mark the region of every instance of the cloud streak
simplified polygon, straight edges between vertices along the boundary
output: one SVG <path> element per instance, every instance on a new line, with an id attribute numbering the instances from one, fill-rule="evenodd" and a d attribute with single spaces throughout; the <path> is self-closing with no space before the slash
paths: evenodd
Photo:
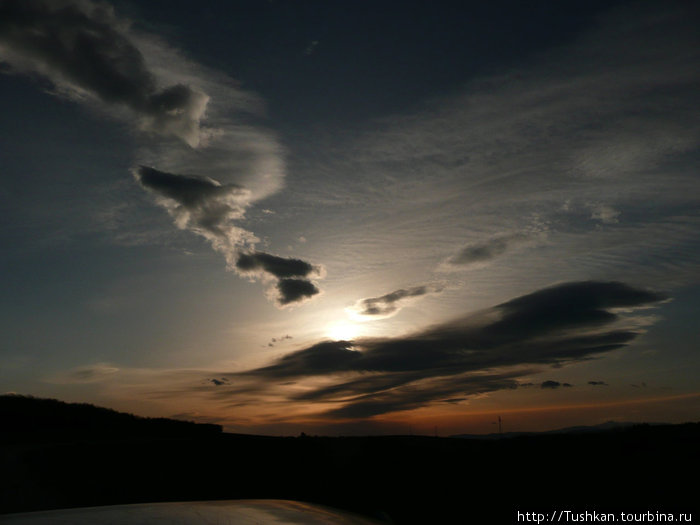
<path id="1" fill-rule="evenodd" d="M 545 389 L 553 389 L 551 390 L 557 389 L 561 387 L 572 387 L 572 385 L 568 383 L 561 383 L 557 381 L 550 380 L 546 380 L 541 383 L 540 388 Z"/>
<path id="2" fill-rule="evenodd" d="M 463 267 L 486 263 L 504 254 L 512 249 L 516 245 L 521 244 L 530 239 L 530 235 L 518 232 L 518 233 L 494 236 L 483 241 L 468 244 L 460 250 L 460 252 L 448 259 L 447 264 L 453 267 Z"/>
<path id="3" fill-rule="evenodd" d="M 619 311 L 654 306 L 665 299 L 665 295 L 628 286 L 622 283 L 587 281 L 561 284 L 516 298 L 489 309 L 397 338 L 368 338 L 355 341 L 326 341 L 286 355 L 270 365 L 226 376 L 249 389 L 254 384 L 264 391 L 268 385 L 287 381 L 307 383 L 314 386 L 289 394 L 288 401 L 317 403 L 328 407 L 320 416 L 331 419 L 360 418 L 416 408 L 455 397 L 519 387 L 518 379 L 548 366 L 559 366 L 600 356 L 628 345 L 638 336 L 642 328 L 633 326 Z M 541 386 L 545 389 L 571 385 L 546 380 Z M 235 395 L 235 387 L 228 393 Z"/>
<path id="4" fill-rule="evenodd" d="M 346 310 L 355 317 L 363 320 L 372 319 L 380 319 L 390 317 L 399 312 L 404 306 L 417 298 L 430 294 L 438 293 L 442 291 L 444 287 L 437 285 L 422 285 L 414 287 L 399 289 L 382 296 L 366 298 L 358 300 L 353 306 Z"/>

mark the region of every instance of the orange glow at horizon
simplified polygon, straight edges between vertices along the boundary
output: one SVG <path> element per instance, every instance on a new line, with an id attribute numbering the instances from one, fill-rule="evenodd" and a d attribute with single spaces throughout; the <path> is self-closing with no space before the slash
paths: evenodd
<path id="1" fill-rule="evenodd" d="M 569 404 L 492 408 L 470 411 L 468 406 L 428 407 L 364 419 L 352 420 L 330 420 L 307 413 L 291 413 L 269 425 L 262 419 L 248 419 L 247 423 L 232 421 L 228 422 L 236 432 L 260 431 L 281 435 L 290 435 L 290 429 L 300 429 L 309 434 L 331 435 L 360 434 L 434 435 L 445 436 L 463 434 L 489 434 L 498 432 L 498 417 L 502 417 L 502 432 L 537 432 L 577 426 L 590 426 L 610 421 L 644 423 L 678 423 L 698 421 L 700 412 L 700 392 L 595 403 L 573 403 Z M 284 407 L 283 401 L 277 408 Z M 227 427 L 227 422 L 220 421 Z"/>
<path id="2" fill-rule="evenodd" d="M 497 432 L 498 428 L 495 423 L 500 415 L 503 419 L 503 431 L 537 431 L 561 428 L 571 426 L 596 424 L 615 419 L 625 421 L 665 423 L 673 414 L 667 407 L 653 406 L 673 401 L 700 401 L 700 392 L 689 393 L 639 399 L 631 399 L 593 403 L 574 403 L 570 404 L 503 408 L 472 411 L 463 411 L 457 415 L 454 410 L 445 411 L 430 407 L 384 417 L 381 421 L 389 424 L 409 426 L 417 433 L 433 434 L 436 426 L 440 435 L 463 433 L 487 434 Z M 644 414 L 637 418 L 633 417 L 637 410 L 629 410 L 618 416 L 612 418 L 610 409 L 618 408 L 645 408 Z M 687 418 L 674 418 L 678 422 L 698 420 L 697 415 L 695 419 Z M 694 413 L 699 414 L 700 405 L 695 405 Z M 629 415 L 630 419 L 621 419 Z M 652 417 L 659 417 L 657 422 Z"/>

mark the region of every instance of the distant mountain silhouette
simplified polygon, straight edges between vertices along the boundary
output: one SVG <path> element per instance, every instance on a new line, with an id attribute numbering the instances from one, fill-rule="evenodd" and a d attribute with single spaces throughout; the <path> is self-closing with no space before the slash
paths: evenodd
<path id="1" fill-rule="evenodd" d="M 608 421 L 597 425 L 568 427 L 546 431 L 519 431 L 498 433 L 482 434 L 463 434 L 453 435 L 449 437 L 464 439 L 495 439 L 525 436 L 530 436 L 560 434 L 570 434 L 611 431 L 624 429 L 639 426 L 652 426 L 661 425 L 661 423 L 620 422 L 612 421 Z"/>
<path id="2" fill-rule="evenodd" d="M 5 439 L 17 438 L 27 442 L 58 441 L 78 436 L 83 439 L 149 436 L 183 436 L 204 435 L 223 432 L 220 425 L 198 423 L 162 418 L 146 418 L 84 403 L 68 403 L 53 399 L 46 399 L 17 395 L 1 395 L 0 400 L 0 438 Z"/>

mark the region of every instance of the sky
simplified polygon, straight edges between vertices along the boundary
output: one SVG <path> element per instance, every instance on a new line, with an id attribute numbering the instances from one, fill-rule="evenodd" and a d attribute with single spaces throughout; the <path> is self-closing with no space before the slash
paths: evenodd
<path id="1" fill-rule="evenodd" d="M 537 431 L 609 421 L 697 422 L 700 409 L 698 312 L 700 308 L 700 43 L 698 7 L 691 2 L 455 2 L 185 1 L 0 0 L 0 204 L 4 218 L 0 227 L 0 391 L 90 403 L 139 414 L 222 424 L 227 431 L 279 435 L 313 434 L 490 433 L 500 416 L 504 431 Z"/>

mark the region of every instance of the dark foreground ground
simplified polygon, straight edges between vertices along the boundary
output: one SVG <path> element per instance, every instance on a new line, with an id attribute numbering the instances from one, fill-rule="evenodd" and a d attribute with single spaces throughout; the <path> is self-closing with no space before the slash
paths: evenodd
<path id="1" fill-rule="evenodd" d="M 296 437 L 284 438 L 223 434 L 218 427 L 170 423 L 166 420 L 146 420 L 86 406 L 69 417 L 60 411 L 77 405 L 14 398 L 0 397 L 0 513 L 74 507 L 147 502 L 255 498 L 296 500 L 324 504 L 365 514 L 394 523 L 512 523 L 531 521 L 537 516 L 524 513 L 550 513 L 568 510 L 577 513 L 615 512 L 636 513 L 693 513 L 694 522 L 700 522 L 697 512 L 700 424 L 641 426 L 595 433 L 526 436 L 495 440 L 397 436 L 357 438 Z"/>

